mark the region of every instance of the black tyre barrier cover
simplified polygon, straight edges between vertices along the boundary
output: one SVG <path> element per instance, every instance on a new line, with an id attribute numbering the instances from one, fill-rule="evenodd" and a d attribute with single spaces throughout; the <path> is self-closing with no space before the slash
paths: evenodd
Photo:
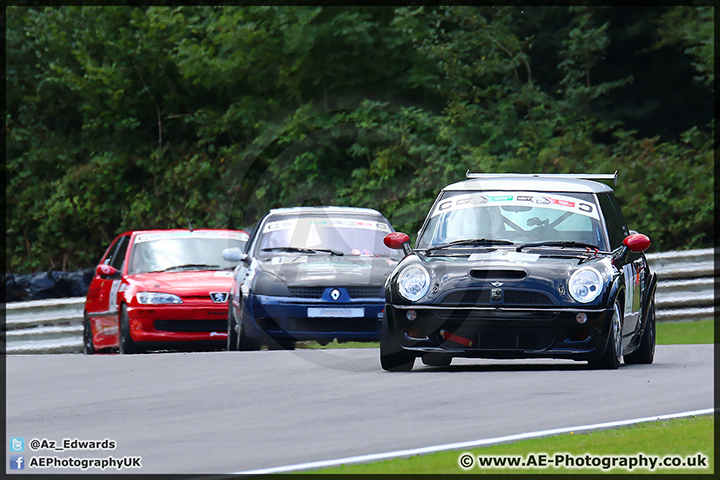
<path id="1" fill-rule="evenodd" d="M 2 300 L 4 302 L 24 301 L 56 298 L 81 297 L 85 296 L 94 275 L 94 269 L 89 268 L 71 272 L 51 271 L 28 274 L 6 274 L 6 288 Z"/>

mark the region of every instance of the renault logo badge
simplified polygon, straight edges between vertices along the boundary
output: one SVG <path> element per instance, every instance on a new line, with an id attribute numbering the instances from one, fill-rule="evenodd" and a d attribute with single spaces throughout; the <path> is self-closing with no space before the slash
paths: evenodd
<path id="1" fill-rule="evenodd" d="M 336 301 L 339 299 L 340 295 L 340 291 L 337 289 L 333 289 L 330 294 L 330 296 L 332 299 L 332 300 Z"/>

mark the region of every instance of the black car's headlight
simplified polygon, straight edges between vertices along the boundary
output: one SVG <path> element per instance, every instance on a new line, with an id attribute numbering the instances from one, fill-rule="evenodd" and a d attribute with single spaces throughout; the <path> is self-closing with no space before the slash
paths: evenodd
<path id="1" fill-rule="evenodd" d="M 581 303 L 587 303 L 593 301 L 601 292 L 603 288 L 603 284 L 602 275 L 595 269 L 590 267 L 586 267 L 578 270 L 572 275 L 569 281 L 569 291 L 573 299 Z"/>
<path id="2" fill-rule="evenodd" d="M 276 276 L 266 272 L 261 272 L 255 277 L 252 288 L 252 293 L 257 295 L 276 296 L 290 296 L 290 291 L 284 282 Z"/>
<path id="3" fill-rule="evenodd" d="M 418 265 L 412 265 L 407 267 L 399 274 L 397 282 L 399 295 L 410 301 L 417 301 L 424 297 L 428 292 L 430 285 L 430 276 L 426 269 Z"/>
<path id="4" fill-rule="evenodd" d="M 136 295 L 137 301 L 141 304 L 179 304 L 183 303 L 182 299 L 178 296 L 173 294 L 161 292 L 138 292 Z"/>

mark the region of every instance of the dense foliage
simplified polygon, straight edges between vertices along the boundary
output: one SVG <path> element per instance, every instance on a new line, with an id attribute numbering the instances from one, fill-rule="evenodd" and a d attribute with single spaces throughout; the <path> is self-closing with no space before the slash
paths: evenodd
<path id="1" fill-rule="evenodd" d="M 713 245 L 713 138 L 714 36 L 712 7 L 521 7 L 517 6 L 375 7 L 21 7 L 6 8 L 6 170 L 7 272 L 92 267 L 114 235 L 129 229 L 182 227 L 249 228 L 271 207 L 323 204 L 362 206 L 380 209 L 400 231 L 416 232 L 440 187 L 464 178 L 465 172 L 621 172 L 617 189 L 631 228 L 650 235 L 654 251 L 705 247 Z"/>

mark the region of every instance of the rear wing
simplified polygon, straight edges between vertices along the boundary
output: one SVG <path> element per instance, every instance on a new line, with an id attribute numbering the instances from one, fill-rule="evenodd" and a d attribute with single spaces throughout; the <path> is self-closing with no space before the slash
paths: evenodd
<path id="1" fill-rule="evenodd" d="M 613 180 L 615 186 L 617 186 L 618 177 L 618 173 L 617 169 L 613 174 L 534 174 L 509 173 L 472 173 L 468 170 L 466 173 L 466 178 L 469 179 L 490 178 L 497 177 L 528 177 L 551 178 L 568 178 L 594 180 Z"/>

